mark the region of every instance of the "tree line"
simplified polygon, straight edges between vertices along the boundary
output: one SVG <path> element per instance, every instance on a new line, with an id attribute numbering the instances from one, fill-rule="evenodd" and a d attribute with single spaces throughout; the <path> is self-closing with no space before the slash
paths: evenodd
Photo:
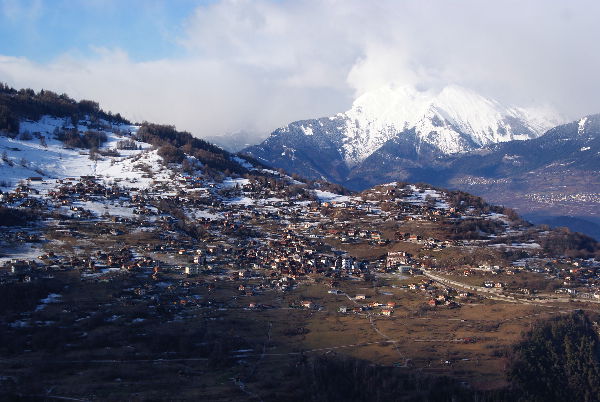
<path id="1" fill-rule="evenodd" d="M 83 100 L 77 101 L 71 98 L 66 94 L 58 94 L 52 91 L 42 89 L 36 93 L 33 89 L 28 88 L 16 90 L 0 82 L 0 131 L 5 131 L 11 133 L 19 133 L 19 119 L 39 120 L 44 115 L 50 115 L 63 118 L 70 118 L 75 127 L 81 118 L 87 116 L 93 120 L 103 119 L 113 124 L 131 124 L 128 120 L 122 117 L 119 113 L 115 114 L 102 110 L 97 102 L 89 100 Z"/>

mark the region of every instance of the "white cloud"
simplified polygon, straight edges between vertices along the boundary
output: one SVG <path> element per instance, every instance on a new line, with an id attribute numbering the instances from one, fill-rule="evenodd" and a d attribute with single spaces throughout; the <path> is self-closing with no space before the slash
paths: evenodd
<path id="1" fill-rule="evenodd" d="M 585 0 L 566 2 L 539 0 L 528 1 L 484 2 L 474 0 L 401 2 L 389 0 L 370 2 L 355 0 L 223 0 L 199 7 L 186 21 L 179 43 L 186 49 L 186 57 L 145 62 L 135 62 L 122 50 L 97 48 L 95 58 L 64 55 L 47 64 L 36 64 L 24 58 L 0 57 L 0 79 L 16 87 L 47 88 L 79 98 L 97 99 L 103 107 L 135 119 L 174 124 L 199 136 L 214 135 L 241 130 L 265 133 L 292 120 L 329 115 L 346 109 L 355 95 L 392 81 L 427 88 L 438 87 L 451 83 L 464 85 L 501 100 L 524 105 L 550 103 L 570 118 L 600 111 L 600 79 L 596 76 L 600 66 L 600 53 L 595 52 L 600 34 L 595 18 L 600 10 L 600 3 Z"/>
<path id="2" fill-rule="evenodd" d="M 41 17 L 43 8 L 41 0 L 32 0 L 26 3 L 16 0 L 0 0 L 0 14 L 6 17 L 10 21 L 14 23 L 33 23 Z"/>

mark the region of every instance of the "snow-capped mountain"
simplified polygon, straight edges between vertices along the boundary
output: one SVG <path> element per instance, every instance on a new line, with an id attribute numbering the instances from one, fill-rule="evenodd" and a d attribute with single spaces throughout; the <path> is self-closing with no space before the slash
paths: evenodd
<path id="1" fill-rule="evenodd" d="M 550 111 L 505 106 L 463 88 L 452 86 L 437 92 L 420 92 L 411 88 L 387 86 L 359 97 L 350 110 L 331 117 L 294 122 L 277 130 L 262 144 L 245 149 L 248 153 L 270 165 L 311 178 L 324 178 L 355 190 L 360 190 L 391 181 L 425 182 L 442 187 L 459 189 L 481 196 L 496 203 L 515 208 L 521 213 L 530 214 L 537 223 L 553 223 L 558 216 L 565 225 L 571 225 L 565 216 L 578 218 L 573 228 L 600 237 L 600 230 L 587 230 L 578 223 L 585 222 L 591 226 L 600 221 L 598 213 L 600 202 L 600 115 L 589 116 L 573 122 L 560 125 L 561 117 Z"/>
<path id="2" fill-rule="evenodd" d="M 529 109 L 506 106 L 459 86 L 449 86 L 439 91 L 419 91 L 411 87 L 389 85 L 364 94 L 356 99 L 350 110 L 331 117 L 295 122 L 273 132 L 271 136 L 260 145 L 248 148 L 248 152 L 273 165 L 297 171 L 308 176 L 336 179 L 344 168 L 352 169 L 360 165 L 389 142 L 402 143 L 402 154 L 410 154 L 414 158 L 431 157 L 466 152 L 495 143 L 536 138 L 561 121 L 553 111 L 542 109 Z M 317 156 L 335 160 L 337 173 L 328 172 L 329 162 L 316 162 Z"/>
<path id="3" fill-rule="evenodd" d="M 520 108 L 507 107 L 467 89 L 456 86 L 449 86 L 438 92 L 431 91 L 421 92 L 406 86 L 397 88 L 389 85 L 363 95 L 356 100 L 349 111 L 338 116 L 344 120 L 343 137 L 343 148 L 346 161 L 350 164 L 360 163 L 387 141 L 414 127 L 418 141 L 432 146 L 445 154 L 462 152 L 493 143 L 535 138 L 557 123 L 556 117 L 548 112 L 544 114 Z"/>

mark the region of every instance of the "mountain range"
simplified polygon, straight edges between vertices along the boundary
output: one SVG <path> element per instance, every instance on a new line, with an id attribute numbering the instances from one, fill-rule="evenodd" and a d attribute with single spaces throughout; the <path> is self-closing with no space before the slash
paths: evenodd
<path id="1" fill-rule="evenodd" d="M 323 178 L 357 190 L 392 181 L 424 182 L 470 192 L 515 209 L 536 223 L 561 224 L 600 238 L 600 219 L 596 211 L 600 201 L 599 158 L 600 116 L 596 115 L 565 124 L 560 116 L 550 110 L 507 106 L 462 87 L 450 86 L 438 91 L 421 92 L 409 87 L 395 87 L 390 85 L 365 94 L 357 99 L 349 111 L 330 117 L 295 122 L 276 130 L 261 144 L 246 148 L 245 152 L 267 164 L 312 178 Z"/>

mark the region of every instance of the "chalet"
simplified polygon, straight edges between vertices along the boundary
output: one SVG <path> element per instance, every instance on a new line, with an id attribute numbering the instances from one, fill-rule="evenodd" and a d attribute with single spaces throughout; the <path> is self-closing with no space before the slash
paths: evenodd
<path id="1" fill-rule="evenodd" d="M 301 303 L 302 307 L 310 309 L 313 308 L 314 305 L 313 304 L 311 301 L 302 301 Z"/>
<path id="2" fill-rule="evenodd" d="M 192 265 L 190 266 L 186 266 L 184 269 L 184 273 L 187 275 L 198 275 L 200 272 L 200 267 L 196 265 Z"/>
<path id="3" fill-rule="evenodd" d="M 10 272 L 13 274 L 17 275 L 22 274 L 31 270 L 30 266 L 25 261 L 19 260 L 13 260 L 10 264 Z"/>
<path id="4" fill-rule="evenodd" d="M 208 245 L 206 249 L 207 249 L 207 253 L 212 254 L 218 254 L 219 250 L 219 246 L 215 245 Z"/>
<path id="5" fill-rule="evenodd" d="M 422 240 L 422 237 L 418 235 L 412 234 L 408 237 L 408 241 L 413 242 L 417 242 Z"/>

